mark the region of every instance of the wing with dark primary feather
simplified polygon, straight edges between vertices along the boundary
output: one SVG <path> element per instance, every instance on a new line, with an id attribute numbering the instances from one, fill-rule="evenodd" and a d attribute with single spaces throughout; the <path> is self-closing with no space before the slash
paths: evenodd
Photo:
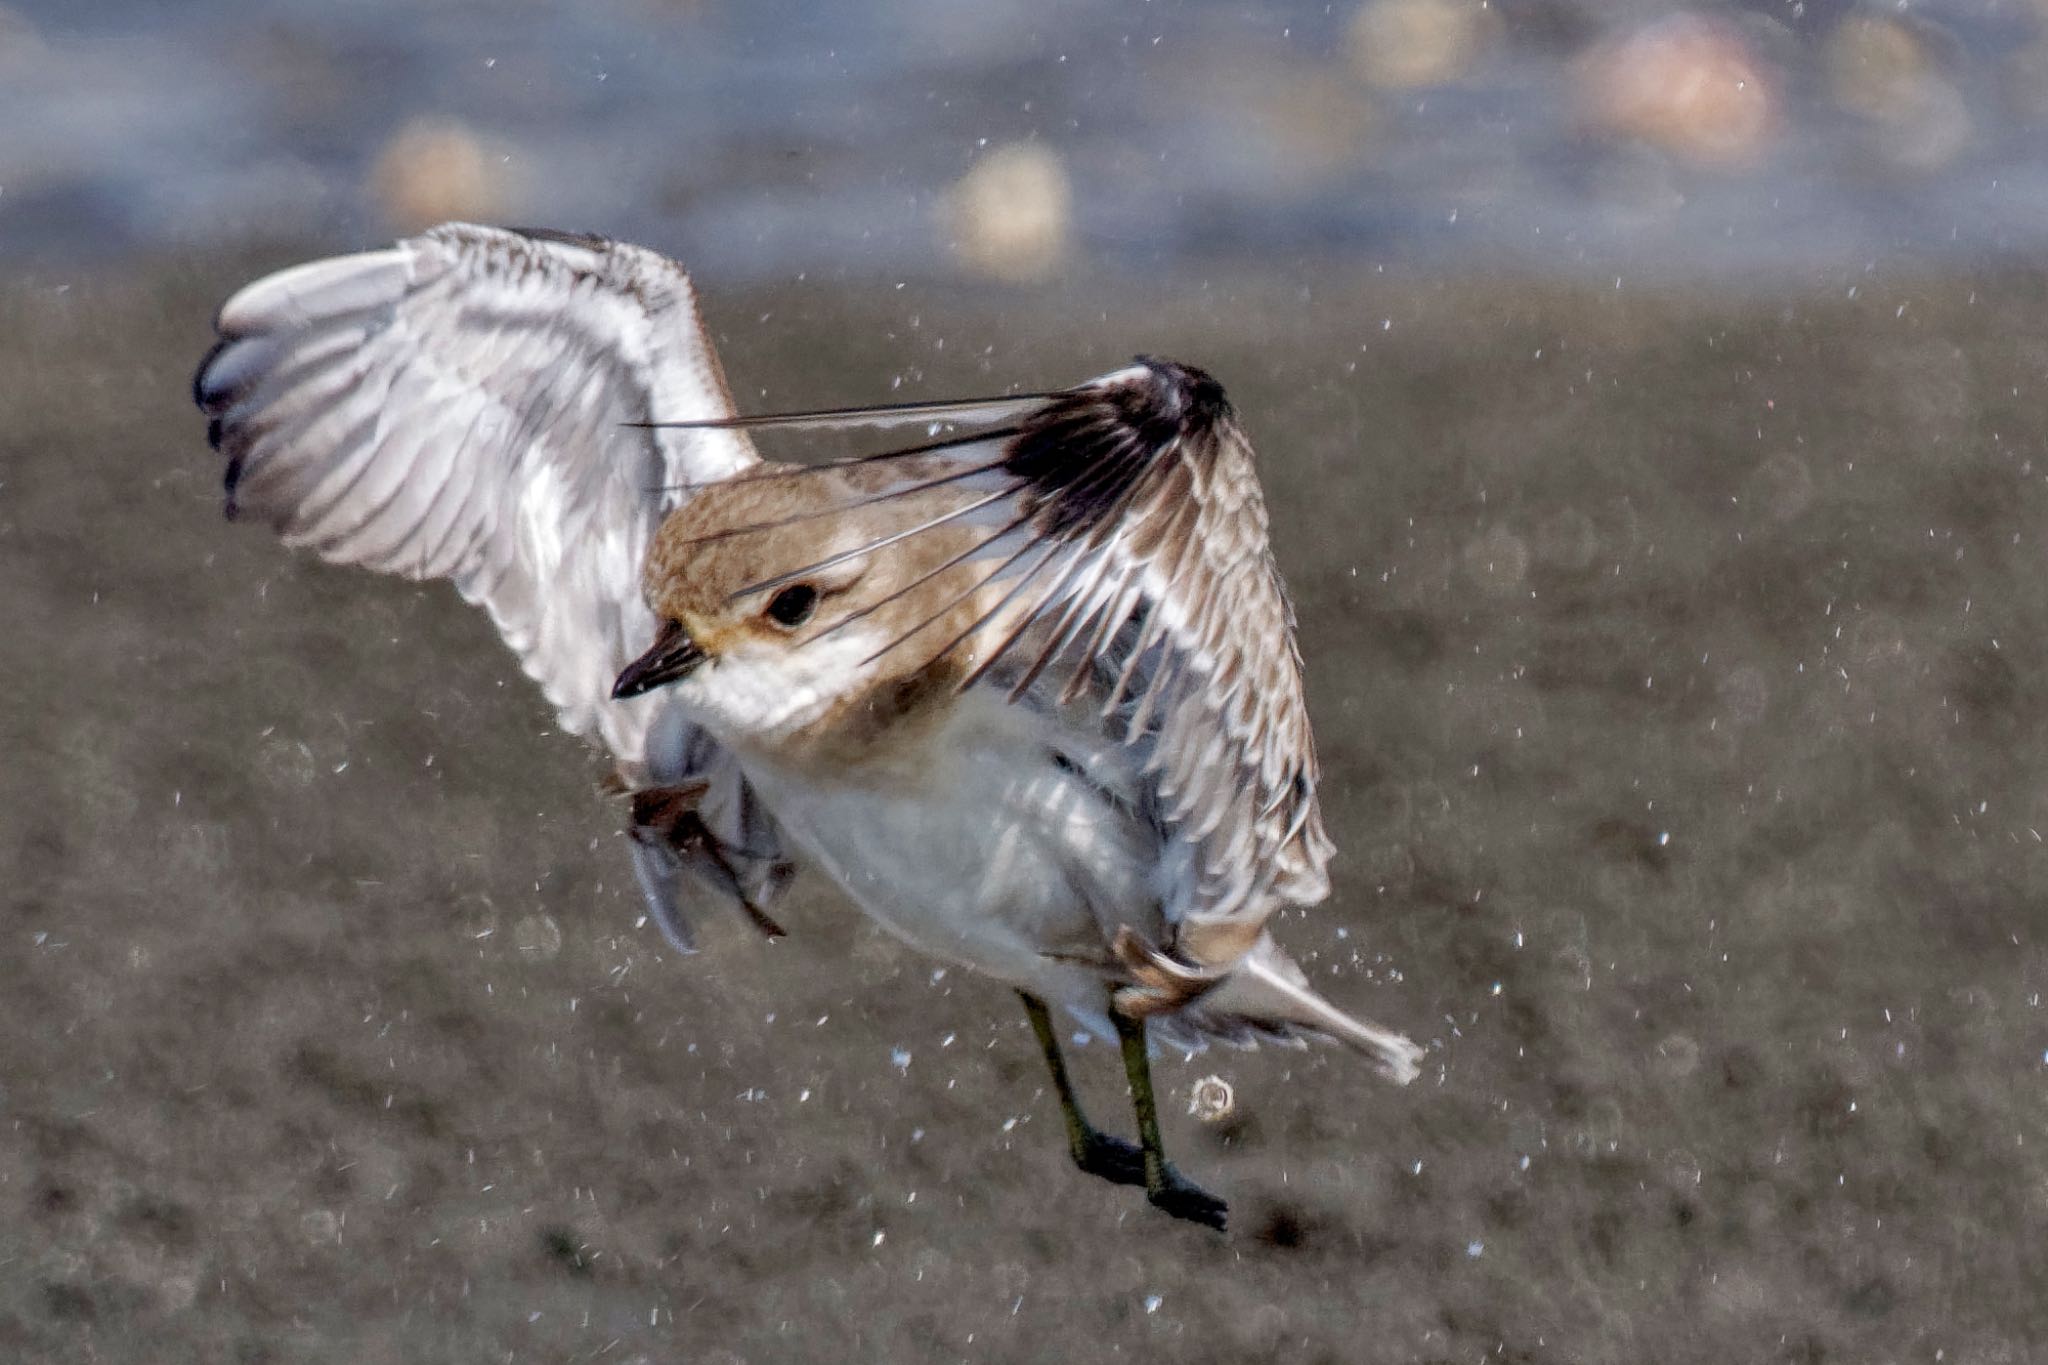
<path id="1" fill-rule="evenodd" d="M 877 539 L 852 553 L 876 553 L 938 526 L 980 528 L 968 552 L 945 555 L 919 583 L 972 571 L 973 585 L 949 602 L 988 602 L 970 626 L 947 637 L 928 618 L 884 647 L 971 661 L 963 686 L 1007 686 L 1012 696 L 1097 704 L 1106 728 L 1139 753 L 1169 845 L 1175 885 L 1165 899 L 1178 959 L 1204 972 L 1222 969 L 1248 951 L 1278 907 L 1323 900 L 1331 851 L 1317 802 L 1318 769 L 1304 699 L 1294 615 L 1273 561 L 1251 447 L 1217 381 L 1191 367 L 1143 358 L 1132 367 L 1038 400 L 994 430 L 921 446 L 892 495 L 909 500 L 945 486 L 945 509 L 937 517 Z M 818 569 L 806 564 L 749 588 L 761 591 Z"/>
<path id="2" fill-rule="evenodd" d="M 636 861 L 665 931 L 685 947 L 688 929 L 675 914 L 673 873 L 692 870 L 762 896 L 785 874 L 776 833 L 729 757 L 692 730 L 655 733 L 667 706 L 611 699 L 612 679 L 653 638 L 656 622 L 640 596 L 640 574 L 650 536 L 690 486 L 727 477 L 758 462 L 745 436 L 733 431 L 652 429 L 651 418 L 728 418 L 731 406 L 686 275 L 671 261 L 641 248 L 584 237 L 450 224 L 382 250 L 309 263 L 254 282 L 223 305 L 216 326 L 221 338 L 194 379 L 213 445 L 226 456 L 229 515 L 265 521 L 287 541 L 331 559 L 415 578 L 449 578 L 467 599 L 484 607 L 571 732 L 597 737 L 614 753 L 627 785 L 693 791 L 705 813 L 670 853 L 637 844 Z"/>

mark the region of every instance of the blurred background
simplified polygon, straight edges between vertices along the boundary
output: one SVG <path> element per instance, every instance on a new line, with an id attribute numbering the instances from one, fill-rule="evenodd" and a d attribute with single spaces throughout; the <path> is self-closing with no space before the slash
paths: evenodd
<path id="1" fill-rule="evenodd" d="M 34 1361 L 1097 1360 L 2010 1365 L 2048 1357 L 2048 951 L 2048 577 L 2048 7 L 2037 0 L 945 3 L 103 3 L 0 8 L 0 1359 Z M 1332 900 L 1276 929 L 1334 999 L 1428 1044 L 1424 1080 L 1392 1091 L 1341 1053 L 1218 1052 L 1160 1061 L 1170 1151 L 1234 1207 L 1229 1237 L 1174 1223 L 1068 1168 L 1037 1050 L 1008 992 L 912 955 L 807 878 L 774 945 L 710 915 L 700 955 L 678 960 L 641 915 L 600 761 L 566 736 L 484 621 L 447 590 L 330 568 L 220 519 L 219 470 L 187 391 L 220 299 L 258 273 L 458 217 L 600 231 L 683 259 L 742 407 L 760 410 L 1053 386 L 1154 351 L 1213 369 L 1253 433 L 1300 627 L 1337 859 Z M 1105 1124 L 1125 1111 L 1115 1058 L 1077 1045 L 1073 1065 Z"/>
<path id="2" fill-rule="evenodd" d="M 2036 0 L 1774 0 L 1692 5 L 1650 0 L 1374 0 L 1319 3 L 880 0 L 859 4 L 630 0 L 566 7 L 229 0 L 159 7 L 107 1 L 89 6 L 14 6 L 0 12 L 0 253 L 90 260 L 267 238 L 348 244 L 457 217 L 586 225 L 688 251 L 693 267 L 718 280 L 953 270 L 1032 280 L 1080 264 L 1169 271 L 1189 264 L 1325 252 L 1443 263 L 1506 259 L 1542 271 L 1771 272 L 1907 250 L 1956 257 L 2037 247 L 2048 219 L 2048 10 Z"/>

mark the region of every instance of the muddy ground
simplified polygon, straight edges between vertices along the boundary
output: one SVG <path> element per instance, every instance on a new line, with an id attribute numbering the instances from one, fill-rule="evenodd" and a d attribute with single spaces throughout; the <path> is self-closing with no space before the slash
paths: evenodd
<path id="1" fill-rule="evenodd" d="M 1007 991 L 914 957 L 809 879 L 774 946 L 713 918 L 703 954 L 679 961 L 640 916 L 602 772 L 453 593 L 318 566 L 220 518 L 215 464 L 185 391 L 213 303 L 235 282 L 294 251 L 144 270 L 16 278 L 0 309 L 0 1355 L 12 1360 L 313 1362 L 1249 1359 L 1391 1362 L 2012 1362 L 2048 1348 L 2048 1010 L 2048 748 L 2048 280 L 2008 274 L 1911 280 L 1846 273 L 1800 292 L 1670 292 L 1301 267 L 1263 280 L 1088 279 L 1033 294 L 926 285 L 705 293 L 730 373 L 748 406 L 829 403 L 1070 381 L 1146 349 L 1206 364 L 1226 381 L 1259 442 L 1284 564 L 1298 598 L 1339 864 L 1333 900 L 1279 930 L 1337 1000 L 1430 1042 L 1425 1080 L 1395 1091 L 1339 1052 L 1215 1054 L 1164 1064 L 1172 1149 L 1236 1211 L 1229 1236 L 1174 1222 L 1068 1168 L 1031 1035 Z M 1097 1114 L 1123 1121 L 1115 1060 L 1099 1045 L 1076 1054 Z M 1215 1073 L 1236 1088 L 1235 1118 L 1206 1126 L 1185 1113 L 1191 1084 Z"/>

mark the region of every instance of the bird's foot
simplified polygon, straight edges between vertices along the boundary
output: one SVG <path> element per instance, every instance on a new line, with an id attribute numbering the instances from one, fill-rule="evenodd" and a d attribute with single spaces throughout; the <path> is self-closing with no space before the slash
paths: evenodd
<path id="1" fill-rule="evenodd" d="M 1226 1202 L 1209 1194 L 1182 1175 L 1170 1164 L 1164 1164 L 1160 1181 L 1155 1185 L 1148 1185 L 1148 1199 L 1155 1206 L 1171 1216 L 1205 1225 L 1220 1232 L 1226 1229 L 1228 1208 Z"/>
<path id="2" fill-rule="evenodd" d="M 1110 1135 L 1091 1130 L 1072 1150 L 1073 1163 L 1082 1171 L 1114 1184 L 1144 1186 L 1146 1182 L 1143 1149 L 1138 1145 Z"/>

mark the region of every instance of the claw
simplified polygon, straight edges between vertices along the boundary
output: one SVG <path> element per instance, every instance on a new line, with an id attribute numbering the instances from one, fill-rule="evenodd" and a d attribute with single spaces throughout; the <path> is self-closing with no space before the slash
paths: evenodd
<path id="1" fill-rule="evenodd" d="M 1174 1217 L 1204 1225 L 1220 1232 L 1227 1230 L 1228 1207 L 1226 1202 L 1209 1194 L 1183 1176 L 1170 1163 L 1163 1166 L 1163 1178 L 1156 1188 L 1148 1188 L 1148 1200 L 1156 1207 Z"/>
<path id="2" fill-rule="evenodd" d="M 724 853 L 727 847 L 704 821 L 697 808 L 709 787 L 708 781 L 699 779 L 674 786 L 631 791 L 633 817 L 632 838 L 672 851 L 677 861 L 721 894 L 722 899 L 736 907 L 765 938 L 785 937 L 785 931 L 745 890 L 738 872 Z M 685 930 L 670 933 L 671 940 L 688 951 L 690 934 Z M 671 906 L 670 917 L 680 923 Z"/>

